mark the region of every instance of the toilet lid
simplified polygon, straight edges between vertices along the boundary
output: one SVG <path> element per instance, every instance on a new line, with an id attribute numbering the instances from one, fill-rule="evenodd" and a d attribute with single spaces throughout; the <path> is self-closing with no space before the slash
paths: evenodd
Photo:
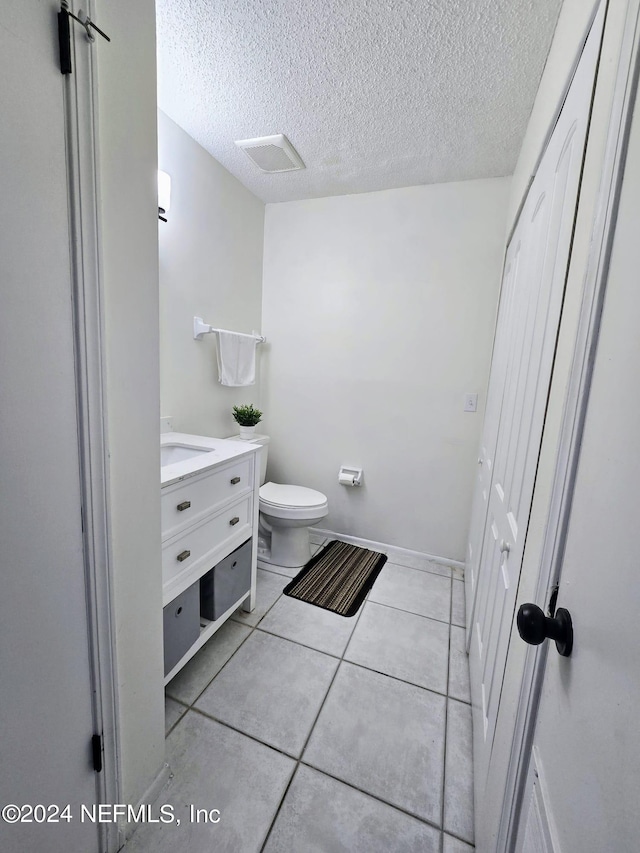
<path id="1" fill-rule="evenodd" d="M 260 500 L 264 502 L 275 506 L 290 507 L 312 507 L 322 505 L 327 502 L 326 496 L 320 492 L 309 488 L 299 486 L 280 484 L 269 482 L 262 486 L 259 491 Z"/>

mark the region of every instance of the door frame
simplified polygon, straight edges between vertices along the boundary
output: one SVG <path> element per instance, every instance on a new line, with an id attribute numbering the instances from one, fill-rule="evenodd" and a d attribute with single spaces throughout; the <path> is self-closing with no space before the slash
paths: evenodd
<path id="1" fill-rule="evenodd" d="M 109 490 L 107 458 L 105 357 L 99 173 L 97 64 L 94 49 L 105 49 L 96 42 L 90 43 L 83 28 L 71 25 L 71 45 L 73 72 L 64 78 L 65 138 L 68 182 L 71 279 L 74 332 L 74 349 L 84 557 L 87 606 L 88 641 L 94 732 L 102 734 L 102 771 L 95 774 L 98 803 L 121 803 L 116 665 L 112 605 L 112 568 L 110 556 Z M 99 844 L 104 853 L 115 853 L 120 847 L 119 829 L 116 822 L 99 824 Z M 93 1 L 84 0 L 87 14 L 93 18 Z"/>
<path id="2" fill-rule="evenodd" d="M 621 46 L 600 184 L 594 217 L 575 344 L 564 407 L 548 515 L 540 563 L 535 601 L 545 606 L 551 592 L 560 580 L 582 438 L 597 344 L 631 124 L 640 71 L 640 0 L 628 0 L 623 41 Z M 546 665 L 549 643 L 527 648 L 507 777 L 497 845 L 498 853 L 506 853 L 515 847 L 532 751 L 534 734 Z"/>

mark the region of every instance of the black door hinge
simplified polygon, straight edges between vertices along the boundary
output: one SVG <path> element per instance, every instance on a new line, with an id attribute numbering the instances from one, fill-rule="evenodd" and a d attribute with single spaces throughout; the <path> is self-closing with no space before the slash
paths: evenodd
<path id="1" fill-rule="evenodd" d="M 70 18 L 80 24 L 84 27 L 88 41 L 92 43 L 95 41 L 94 30 L 108 42 L 112 41 L 108 35 L 101 29 L 86 15 L 80 11 L 78 17 L 69 10 L 68 0 L 61 0 L 61 8 L 58 14 L 58 32 L 60 59 L 60 68 L 62 74 L 72 74 L 71 47 Z"/>
<path id="2" fill-rule="evenodd" d="M 60 60 L 60 69 L 62 74 L 72 74 L 71 51 L 71 42 L 69 14 L 68 10 L 63 7 L 58 14 L 58 32 Z"/>
<path id="3" fill-rule="evenodd" d="M 102 734 L 93 734 L 91 743 L 93 766 L 95 772 L 100 773 L 103 768 L 103 761 L 102 757 L 103 749 L 103 738 Z"/>

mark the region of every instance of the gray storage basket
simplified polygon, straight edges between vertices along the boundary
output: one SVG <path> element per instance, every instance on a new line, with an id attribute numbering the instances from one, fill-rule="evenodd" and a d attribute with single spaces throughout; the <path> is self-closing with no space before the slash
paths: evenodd
<path id="1" fill-rule="evenodd" d="M 252 539 L 249 539 L 221 561 L 200 580 L 200 601 L 201 615 L 205 618 L 212 621 L 217 619 L 221 616 L 250 589 L 251 577 Z"/>
<path id="2" fill-rule="evenodd" d="M 198 639 L 200 632 L 200 619 L 199 582 L 196 582 L 163 608 L 164 646 L 164 672 L 166 676 Z"/>

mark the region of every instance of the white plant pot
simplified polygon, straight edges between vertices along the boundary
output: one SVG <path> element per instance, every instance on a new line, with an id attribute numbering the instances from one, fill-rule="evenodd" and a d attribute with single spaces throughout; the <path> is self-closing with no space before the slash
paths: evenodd
<path id="1" fill-rule="evenodd" d="M 241 440 L 252 440 L 255 436 L 256 426 L 245 426 L 239 425 L 240 437 Z"/>

